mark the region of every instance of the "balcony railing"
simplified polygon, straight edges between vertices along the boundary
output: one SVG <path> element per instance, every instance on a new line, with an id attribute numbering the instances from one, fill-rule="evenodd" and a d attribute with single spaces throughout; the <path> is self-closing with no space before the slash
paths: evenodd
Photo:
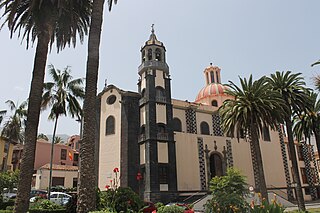
<path id="1" fill-rule="evenodd" d="M 147 140 L 146 139 L 146 135 L 145 134 L 141 134 L 140 136 L 139 134 L 138 141 L 139 142 Z"/>
<path id="2" fill-rule="evenodd" d="M 156 101 L 162 103 L 166 103 L 166 97 L 162 96 L 156 96 Z"/>
<path id="3" fill-rule="evenodd" d="M 160 140 L 168 140 L 168 133 L 157 133 L 157 139 Z"/>
<path id="4" fill-rule="evenodd" d="M 169 70 L 169 68 L 167 64 L 161 61 L 147 61 L 143 62 L 138 68 L 139 73 L 142 69 L 147 68 L 159 68 L 164 70 L 167 71 Z"/>

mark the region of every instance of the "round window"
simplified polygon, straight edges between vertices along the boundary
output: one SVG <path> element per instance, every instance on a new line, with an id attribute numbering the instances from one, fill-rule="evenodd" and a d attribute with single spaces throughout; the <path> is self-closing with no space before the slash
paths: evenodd
<path id="1" fill-rule="evenodd" d="M 107 104 L 112 105 L 110 104 L 114 104 L 116 100 L 116 96 L 114 95 L 112 95 L 108 97 L 107 100 Z"/>

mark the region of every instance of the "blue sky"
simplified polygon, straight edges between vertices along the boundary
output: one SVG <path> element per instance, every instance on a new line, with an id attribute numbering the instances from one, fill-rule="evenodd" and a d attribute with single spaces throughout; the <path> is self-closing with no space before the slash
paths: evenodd
<path id="1" fill-rule="evenodd" d="M 313 88 L 312 77 L 320 73 L 320 66 L 311 68 L 311 64 L 320 58 L 320 39 L 319 16 L 320 1 L 316 0 L 301 1 L 297 0 L 271 0 L 267 1 L 247 0 L 203 0 L 199 1 L 181 0 L 128 0 L 119 0 L 110 13 L 105 10 L 100 57 L 101 57 L 98 90 L 102 90 L 106 78 L 109 85 L 113 84 L 125 90 L 137 91 L 137 69 L 140 64 L 140 48 L 149 37 L 151 28 L 151 24 L 155 24 L 155 32 L 159 40 L 165 44 L 167 51 L 167 62 L 169 66 L 172 80 L 172 96 L 177 99 L 193 101 L 199 91 L 204 85 L 203 69 L 211 62 L 221 68 L 222 82 L 226 83 L 230 80 L 238 83 L 238 76 L 247 77 L 252 73 L 255 79 L 265 75 L 269 75 L 277 70 L 284 71 L 289 70 L 302 73 L 308 86 Z M 6 109 L 5 101 L 9 99 L 20 103 L 28 97 L 35 47 L 26 50 L 26 45 L 15 36 L 11 40 L 5 26 L 0 32 L 0 60 L 3 79 L 0 85 L 0 109 Z M 58 55 L 54 48 L 48 57 L 48 61 L 61 70 L 69 64 L 75 77 L 85 77 L 87 42 L 82 45 L 78 43 L 76 48 L 67 48 Z M 58 125 L 58 133 L 75 134 L 79 133 L 79 124 L 70 118 L 64 118 Z M 43 112 L 38 132 L 51 134 L 53 127 L 53 122 L 47 122 L 47 113 Z"/>

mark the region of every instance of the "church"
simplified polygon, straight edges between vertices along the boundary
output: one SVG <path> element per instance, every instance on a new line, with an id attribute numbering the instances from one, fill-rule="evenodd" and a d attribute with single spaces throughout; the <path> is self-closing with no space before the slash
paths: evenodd
<path id="1" fill-rule="evenodd" d="M 246 176 L 248 185 L 255 187 L 257 181 L 257 167 L 252 159 L 252 154 L 249 142 L 242 135 L 239 139 L 227 137 L 222 131 L 218 109 L 226 99 L 233 98 L 223 92 L 228 88 L 221 83 L 221 69 L 217 66 L 211 64 L 203 70 L 205 84 L 203 88 L 199 88 L 199 93 L 193 102 L 171 99 L 171 82 L 169 67 L 166 61 L 166 49 L 163 43 L 157 39 L 153 27 L 149 38 L 141 49 L 141 63 L 137 72 L 139 76 L 137 91 L 125 91 L 113 85 L 106 85 L 98 96 L 99 103 L 98 114 L 99 127 L 98 140 L 98 186 L 102 191 L 109 187 L 129 187 L 138 193 L 145 200 L 156 202 L 160 201 L 165 202 L 174 200 L 179 197 L 206 194 L 209 189 L 209 183 L 212 177 L 224 175 L 228 167 L 234 167 L 240 170 L 242 174 Z M 266 182 L 269 191 L 279 195 L 289 200 L 293 198 L 291 166 L 286 139 L 280 139 L 278 131 L 272 131 L 266 127 L 261 134 L 260 139 Z M 319 184 L 318 172 L 313 147 L 306 144 L 297 144 L 297 155 L 299 160 L 300 174 L 306 201 L 317 198 L 317 192 L 314 186 Z"/>

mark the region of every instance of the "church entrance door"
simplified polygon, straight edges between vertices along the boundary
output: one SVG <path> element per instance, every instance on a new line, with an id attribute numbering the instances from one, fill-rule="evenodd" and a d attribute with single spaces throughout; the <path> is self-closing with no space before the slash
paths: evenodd
<path id="1" fill-rule="evenodd" d="M 222 160 L 221 156 L 217 153 L 214 153 L 210 155 L 210 168 L 211 178 L 215 177 L 216 176 L 222 176 L 223 174 L 223 169 Z"/>

